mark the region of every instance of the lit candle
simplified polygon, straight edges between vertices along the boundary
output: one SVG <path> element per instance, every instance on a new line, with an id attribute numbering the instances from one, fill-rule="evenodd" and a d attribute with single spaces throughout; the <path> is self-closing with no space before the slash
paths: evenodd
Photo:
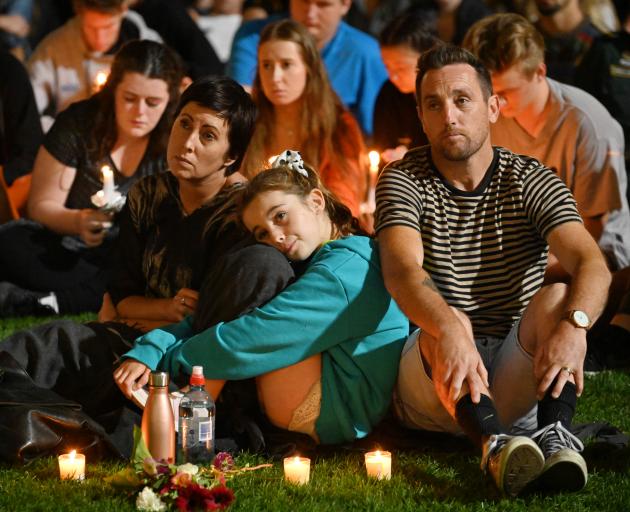
<path id="1" fill-rule="evenodd" d="M 368 157 L 370 164 L 369 168 L 370 172 L 370 174 L 377 174 L 379 169 L 380 160 L 380 156 L 378 152 L 373 150 L 368 153 Z"/>
<path id="2" fill-rule="evenodd" d="M 269 167 L 273 166 L 274 161 L 278 158 L 279 155 L 271 155 L 273 156 L 269 157 L 268 162 Z"/>
<path id="3" fill-rule="evenodd" d="M 107 81 L 108 77 L 108 73 L 104 71 L 99 71 L 96 75 L 94 81 L 94 90 L 96 91 L 100 91 Z"/>
<path id="4" fill-rule="evenodd" d="M 372 452 L 365 453 L 365 463 L 368 476 L 376 478 L 380 480 L 384 479 L 389 480 L 391 477 L 391 453 L 387 451 L 376 451 Z"/>
<path id="5" fill-rule="evenodd" d="M 72 450 L 71 453 L 59 455 L 58 459 L 59 463 L 60 478 L 63 480 L 67 479 L 76 480 L 85 480 L 85 455 L 76 453 L 76 450 Z"/>
<path id="6" fill-rule="evenodd" d="M 112 169 L 109 166 L 105 165 L 101 168 L 102 177 L 103 181 L 103 187 L 102 189 L 104 202 L 107 203 L 113 198 L 114 194 L 114 178 Z"/>
<path id="7" fill-rule="evenodd" d="M 292 483 L 300 485 L 308 483 L 310 475 L 310 458 L 296 456 L 294 457 L 288 457 L 284 459 L 284 470 L 285 480 Z"/>

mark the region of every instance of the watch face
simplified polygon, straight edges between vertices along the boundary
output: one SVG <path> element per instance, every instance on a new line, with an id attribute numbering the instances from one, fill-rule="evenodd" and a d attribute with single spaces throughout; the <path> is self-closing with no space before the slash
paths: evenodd
<path id="1" fill-rule="evenodd" d="M 590 320 L 585 312 L 577 310 L 573 312 L 573 318 L 575 322 L 579 327 L 583 327 L 585 328 L 589 326 L 590 322 Z"/>

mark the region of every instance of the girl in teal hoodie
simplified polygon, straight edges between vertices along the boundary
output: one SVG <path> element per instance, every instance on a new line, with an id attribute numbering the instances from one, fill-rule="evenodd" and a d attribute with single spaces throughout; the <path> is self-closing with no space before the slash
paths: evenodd
<path id="1" fill-rule="evenodd" d="M 126 395 L 146 383 L 150 370 L 166 370 L 175 378 L 182 373 L 189 374 L 193 365 L 203 365 L 207 388 L 216 400 L 225 381 L 256 377 L 261 405 L 271 422 L 282 428 L 305 433 L 324 444 L 347 442 L 367 435 L 387 411 L 397 373 L 401 349 L 408 333 L 408 321 L 384 287 L 376 241 L 356 234 L 356 223 L 348 209 L 327 192 L 314 171 L 306 167 L 297 152 L 285 152 L 279 159 L 281 164 L 256 176 L 248 186 L 241 204 L 241 220 L 259 242 L 275 247 L 293 261 L 310 260 L 303 275 L 265 305 L 231 322 L 220 323 L 197 334 L 192 330 L 192 318 L 150 332 L 137 340 L 134 348 L 124 356 L 124 361 L 114 372 L 115 381 Z"/>

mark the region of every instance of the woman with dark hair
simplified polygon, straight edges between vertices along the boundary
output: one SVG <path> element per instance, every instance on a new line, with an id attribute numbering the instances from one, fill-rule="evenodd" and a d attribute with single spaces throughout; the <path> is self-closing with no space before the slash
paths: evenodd
<path id="1" fill-rule="evenodd" d="M 305 27 L 292 20 L 283 20 L 269 25 L 263 30 L 258 48 L 258 67 L 251 94 L 259 110 L 256 127 L 243 167 L 243 174 L 250 178 L 268 166 L 268 160 L 288 146 L 301 152 L 307 162 L 319 171 L 323 182 L 352 212 L 355 216 L 359 216 L 359 206 L 364 197 L 366 185 L 366 177 L 362 163 L 364 144 L 360 129 L 352 116 L 343 106 L 331 87 L 319 52 L 311 35 Z"/>
<path id="2" fill-rule="evenodd" d="M 304 164 L 296 152 L 284 152 L 272 169 L 261 172 L 247 186 L 240 203 L 242 222 L 258 242 L 274 247 L 290 260 L 306 262 L 307 268 L 301 276 L 267 303 L 232 321 L 218 324 L 199 332 L 190 316 L 180 323 L 152 331 L 136 341 L 135 347 L 123 356 L 124 361 L 114 372 L 114 379 L 127 396 L 147 382 L 149 372 L 157 368 L 168 371 L 175 379 L 191 373 L 192 365 L 203 365 L 207 389 L 216 400 L 227 380 L 239 380 L 255 377 L 262 409 L 274 425 L 292 431 L 305 433 L 323 444 L 344 443 L 366 436 L 383 417 L 389 406 L 402 346 L 408 331 L 408 322 L 384 286 L 376 242 L 358 233 L 357 223 L 350 211 L 325 189 L 315 172 Z"/>
<path id="3" fill-rule="evenodd" d="M 382 87 L 375 104 L 373 132 L 375 145 L 381 153 L 382 160 L 386 163 L 402 157 L 407 149 L 427 144 L 428 142 L 417 115 L 415 92 L 415 82 L 418 59 L 421 53 L 435 45 L 439 41 L 421 15 L 412 12 L 403 14 L 395 18 L 384 28 L 379 37 L 382 58 L 390 78 Z"/>
<path id="4" fill-rule="evenodd" d="M 234 199 L 243 187 L 239 184 L 231 184 L 230 176 L 240 168 L 254 126 L 255 108 L 249 96 L 240 85 L 226 77 L 206 77 L 193 82 L 182 95 L 168 143 L 167 158 L 169 172 L 150 176 L 139 181 L 130 192 L 120 218 L 119 250 L 115 252 L 114 271 L 99 319 L 103 321 L 117 319 L 145 330 L 167 323 L 179 321 L 195 310 L 203 276 L 221 258 L 246 238 L 244 232 L 237 228 Z"/>
<path id="5" fill-rule="evenodd" d="M 109 250 L 117 232 L 111 214 L 95 208 L 90 198 L 103 187 L 101 169 L 105 164 L 112 170 L 114 183 L 119 193 L 125 195 L 133 183 L 143 176 L 161 172 L 166 168 L 163 156 L 173 112 L 177 103 L 182 75 L 179 61 L 173 52 L 161 44 L 149 41 L 132 41 L 122 48 L 115 58 L 109 78 L 102 90 L 89 99 L 75 103 L 59 115 L 45 138 L 35 161 L 28 205 L 29 221 L 21 220 L 2 227 L 0 237 L 0 317 L 33 314 L 76 313 L 83 311 L 97 311 L 103 296 Z"/>

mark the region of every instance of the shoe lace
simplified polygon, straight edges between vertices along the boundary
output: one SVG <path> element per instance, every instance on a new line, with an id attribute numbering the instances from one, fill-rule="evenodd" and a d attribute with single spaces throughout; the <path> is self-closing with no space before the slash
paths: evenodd
<path id="1" fill-rule="evenodd" d="M 532 434 L 531 438 L 538 444 L 546 458 L 564 448 L 569 448 L 580 453 L 584 449 L 584 445 L 578 438 L 562 425 L 560 421 L 555 422 L 557 423 L 552 423 Z"/>
<path id="2" fill-rule="evenodd" d="M 486 472 L 488 471 L 488 466 L 490 459 L 500 452 L 503 447 L 513 436 L 506 434 L 495 434 L 490 437 L 487 442 L 487 447 L 483 454 L 480 466 L 483 471 Z"/>

